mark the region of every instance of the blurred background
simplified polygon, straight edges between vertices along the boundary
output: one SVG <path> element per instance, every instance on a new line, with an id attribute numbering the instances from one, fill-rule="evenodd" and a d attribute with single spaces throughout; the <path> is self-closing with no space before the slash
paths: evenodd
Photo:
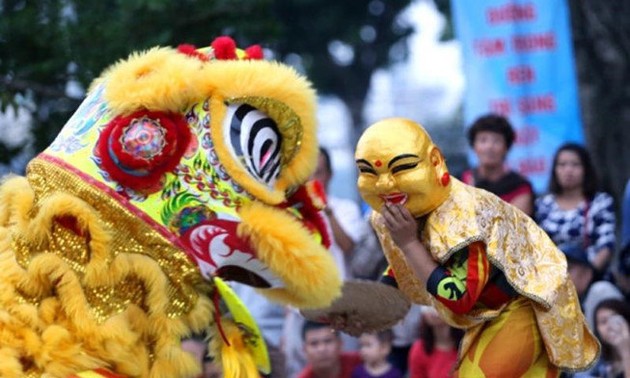
<path id="1" fill-rule="evenodd" d="M 373 0 L 367 1 L 311 0 L 100 0 L 1 0 L 0 5 L 0 176 L 10 172 L 22 174 L 28 160 L 48 146 L 82 100 L 90 84 L 106 67 L 136 51 L 159 45 L 176 46 L 184 42 L 206 47 L 217 35 L 231 35 L 241 47 L 259 43 L 264 48 L 266 57 L 283 61 L 309 76 L 320 96 L 319 118 L 321 143 L 330 150 L 335 171 L 330 189 L 339 196 L 357 200 L 353 151 L 356 140 L 366 126 L 384 117 L 403 116 L 423 123 L 447 157 L 451 170 L 456 174 L 467 168 L 468 145 L 466 141 L 462 105 L 466 82 L 463 72 L 461 46 L 455 37 L 450 0 Z M 630 1 L 626 0 L 568 1 L 582 125 L 585 142 L 598 167 L 604 189 L 620 197 L 630 172 Z"/>

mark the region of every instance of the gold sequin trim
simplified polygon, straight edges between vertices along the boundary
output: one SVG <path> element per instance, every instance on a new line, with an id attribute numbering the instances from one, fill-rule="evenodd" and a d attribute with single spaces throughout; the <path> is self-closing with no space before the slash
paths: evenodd
<path id="1" fill-rule="evenodd" d="M 117 201 L 79 177 L 52 163 L 36 158 L 28 166 L 27 177 L 35 193 L 35 205 L 31 212 L 35 214 L 43 200 L 55 192 L 64 192 L 76 196 L 91 205 L 99 215 L 103 228 L 114 231 L 109 244 L 110 260 L 120 254 L 140 254 L 155 260 L 169 281 L 167 316 L 173 318 L 189 312 L 195 304 L 198 296 L 193 287 L 203 280 L 197 268 L 189 259 L 184 252 L 176 247 L 162 235 Z M 108 288 L 100 287 L 85 289 L 87 299 L 100 321 L 122 310 L 131 302 L 142 307 L 145 288 L 139 280 L 129 278 Z M 66 261 L 79 276 L 85 275 L 85 266 L 90 258 L 88 245 L 85 239 L 53 222 L 53 231 L 50 238 L 48 249 Z M 14 235 L 13 245 L 20 265 L 25 269 L 31 258 L 30 253 L 34 248 L 18 235 Z"/>

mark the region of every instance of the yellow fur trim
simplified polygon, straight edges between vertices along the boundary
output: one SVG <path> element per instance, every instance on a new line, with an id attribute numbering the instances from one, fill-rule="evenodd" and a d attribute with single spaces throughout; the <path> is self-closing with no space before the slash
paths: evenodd
<path id="1" fill-rule="evenodd" d="M 92 371 L 87 371 L 81 372 L 71 376 L 70 378 L 107 378 L 106 376 L 101 374 L 95 370 L 90 370 Z"/>
<path id="2" fill-rule="evenodd" d="M 105 95 L 109 107 L 117 114 L 128 114 L 140 109 L 176 112 L 182 111 L 190 104 L 192 99 L 200 99 L 200 87 L 195 81 L 199 75 L 201 64 L 199 60 L 188 57 L 169 48 L 154 48 L 146 52 L 134 54 L 125 61 L 116 64 L 106 71 L 104 75 L 107 87 Z"/>
<path id="3" fill-rule="evenodd" d="M 253 244 L 257 246 L 258 258 L 268 266 L 274 274 L 279 275 L 282 281 L 288 284 L 286 288 L 260 290 L 261 293 L 276 301 L 292 304 L 301 308 L 309 308 L 326 307 L 336 298 L 340 295 L 341 281 L 339 273 L 330 252 L 316 242 L 313 237 L 296 218 L 290 215 L 285 211 L 258 203 L 252 203 L 243 207 L 239 214 L 242 220 L 237 231 L 239 236 L 250 239 Z"/>
<path id="4" fill-rule="evenodd" d="M 214 277 L 214 281 L 217 289 L 223 301 L 227 307 L 230 315 L 239 328 L 244 329 L 247 334 L 243 337 L 247 339 L 246 345 L 248 353 L 250 354 L 258 370 L 264 374 L 269 374 L 271 369 L 269 357 L 265 342 L 262 334 L 251 314 L 244 304 L 232 289 L 223 280 L 218 277 Z"/>
<path id="5" fill-rule="evenodd" d="M 70 217 L 74 219 L 80 231 L 89 235 L 89 247 L 90 259 L 84 270 L 88 282 L 92 282 L 96 285 L 110 285 L 112 282 L 107 282 L 106 267 L 113 257 L 107 247 L 111 239 L 109 234 L 102 224 L 93 208 L 85 202 L 75 197 L 65 193 L 55 193 L 42 202 L 39 211 L 30 228 L 30 233 L 24 235 L 36 244 L 40 244 L 50 237 L 53 221 L 58 217 Z"/>
<path id="6" fill-rule="evenodd" d="M 208 298 L 200 298 L 190 311 L 180 316 L 170 314 L 170 297 L 174 292 L 171 281 L 156 260 L 149 256 L 132 253 L 119 253 L 113 256 L 108 225 L 93 208 L 79 199 L 64 193 L 57 193 L 44 198 L 35 207 L 33 192 L 25 179 L 16 178 L 7 181 L 0 189 L 0 207 L 3 211 L 0 226 L 0 346 L 0 376 L 66 376 L 82 371 L 103 367 L 131 377 L 194 377 L 199 371 L 199 366 L 193 357 L 181 349 L 180 338 L 212 324 L 211 312 L 212 306 Z M 67 252 L 74 249 L 59 240 L 60 228 L 55 228 L 53 218 L 69 215 L 76 219 L 78 227 L 91 236 L 80 244 L 88 251 L 85 266 L 81 268 Z M 101 261 L 102 272 L 86 274 L 94 261 Z M 16 258 L 14 246 L 28 251 L 19 262 Z M 208 293 L 208 284 L 196 288 L 199 293 Z M 100 311 L 111 306 L 106 314 Z M 30 370 L 24 371 L 23 363 Z"/>
<path id="7" fill-rule="evenodd" d="M 227 319 L 223 319 L 222 324 L 224 334 L 230 345 L 225 344 L 221 336 L 217 334 L 212 339 L 209 346 L 214 355 L 220 354 L 220 358 L 224 378 L 250 378 L 259 376 L 254 359 L 247 347 L 242 337 L 241 332 L 235 324 Z"/>
<path id="8" fill-rule="evenodd" d="M 137 216 L 123 206 L 114 198 L 94 187 L 85 185 L 79 177 L 57 166 L 35 158 L 29 165 L 29 181 L 32 182 L 39 202 L 35 207 L 43 206 L 50 198 L 54 198 L 58 193 L 79 194 L 78 202 L 84 201 L 89 203 L 97 216 L 102 219 L 103 228 L 111 232 L 111 239 L 108 245 L 108 255 L 146 255 L 158 263 L 172 285 L 167 293 L 171 303 L 169 314 L 178 316 L 190 310 L 200 294 L 192 286 L 203 280 L 198 269 L 185 253 L 149 225 L 138 220 Z M 53 229 L 49 230 L 50 238 L 47 243 L 51 252 L 61 256 L 78 272 L 84 272 L 91 256 L 86 235 L 78 235 L 58 222 L 52 222 Z M 26 266 L 29 256 L 43 247 L 39 244 L 22 242 L 22 235 L 15 247 L 18 260 L 22 266 Z M 65 214 L 65 208 L 49 206 L 50 215 L 39 218 L 43 220 L 56 217 L 53 213 L 57 213 L 61 216 Z M 110 300 L 99 300 L 99 307 L 113 308 Z M 98 290 L 94 289 L 93 296 L 113 295 L 104 293 L 97 294 Z M 94 287 L 96 282 L 88 280 L 85 284 Z M 126 290 L 119 294 L 136 295 L 132 292 Z M 27 235 L 31 232 L 25 228 L 23 234 Z M 103 314 L 108 314 L 112 312 L 104 309 Z M 37 212 L 33 211 L 31 216 L 37 217 Z M 31 226 L 38 229 L 37 223 Z M 140 290 L 137 281 L 134 285 Z M 129 280 L 136 281 L 131 276 Z"/>
<path id="9" fill-rule="evenodd" d="M 210 288 L 209 283 L 203 282 L 197 290 L 201 293 L 207 293 L 207 295 L 199 296 L 197 305 L 188 313 L 184 315 L 185 323 L 189 325 L 191 332 L 184 335 L 189 337 L 191 333 L 199 334 L 209 326 L 209 319 L 213 319 L 214 309 L 214 305 L 210 299 L 209 295 L 212 292 Z"/>
<path id="10" fill-rule="evenodd" d="M 13 223 L 18 227 L 23 229 L 28 219 L 28 212 L 34 199 L 34 193 L 25 177 L 9 177 L 0 187 L 0 227 L 8 227 Z"/>

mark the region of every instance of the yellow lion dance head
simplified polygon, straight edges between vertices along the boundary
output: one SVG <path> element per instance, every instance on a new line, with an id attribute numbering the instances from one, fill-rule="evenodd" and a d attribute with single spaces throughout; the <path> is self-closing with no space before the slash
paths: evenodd
<path id="1" fill-rule="evenodd" d="M 103 369 L 130 377 L 190 377 L 198 373 L 194 359 L 181 349 L 180 340 L 188 334 L 206 329 L 215 339 L 215 352 L 240 361 L 224 361 L 226 377 L 248 376 L 257 369 L 268 373 L 268 365 L 260 337 L 222 280 L 236 280 L 256 287 L 271 299 L 299 307 L 324 307 L 340 294 L 340 278 L 325 247 L 326 235 L 318 211 L 322 205 L 314 186 L 304 185 L 316 166 L 315 94 L 309 82 L 286 65 L 262 60 L 259 47 L 238 50 L 231 39 L 222 36 L 207 48 L 198 50 L 190 46 L 151 49 L 111 66 L 92 86 L 88 96 L 51 145 L 28 165 L 26 177 L 8 177 L 0 188 L 0 376 L 64 376 Z"/>

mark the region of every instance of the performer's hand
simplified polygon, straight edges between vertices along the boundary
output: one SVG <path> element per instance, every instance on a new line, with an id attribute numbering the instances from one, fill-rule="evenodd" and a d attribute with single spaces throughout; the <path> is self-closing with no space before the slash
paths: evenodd
<path id="1" fill-rule="evenodd" d="M 381 213 L 384 219 L 386 227 L 389 231 L 392 238 L 399 248 L 404 249 L 408 244 L 419 242 L 417 234 L 417 222 L 410 212 L 403 206 L 399 204 L 391 204 L 385 203 L 381 209 Z"/>
<path id="2" fill-rule="evenodd" d="M 401 205 L 385 204 L 381 210 L 384 222 L 391 235 L 392 239 L 401 250 L 405 256 L 408 264 L 412 269 L 417 277 L 423 282 L 427 281 L 430 275 L 437 266 L 437 263 L 418 238 L 417 222 L 408 210 Z"/>

